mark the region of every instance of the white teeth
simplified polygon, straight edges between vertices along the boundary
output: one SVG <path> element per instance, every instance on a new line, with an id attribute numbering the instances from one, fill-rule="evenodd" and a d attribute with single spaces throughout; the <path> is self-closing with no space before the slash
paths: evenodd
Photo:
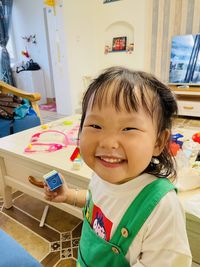
<path id="1" fill-rule="evenodd" d="M 112 158 L 108 158 L 100 157 L 101 159 L 107 162 L 112 163 L 119 163 L 123 161 L 120 159 Z"/>

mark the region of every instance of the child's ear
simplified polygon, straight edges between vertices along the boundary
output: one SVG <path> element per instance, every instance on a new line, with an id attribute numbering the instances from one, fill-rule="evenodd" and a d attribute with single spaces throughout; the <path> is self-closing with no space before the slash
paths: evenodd
<path id="1" fill-rule="evenodd" d="M 154 148 L 154 151 L 153 156 L 159 156 L 163 150 L 165 146 L 168 141 L 170 136 L 170 133 L 169 129 L 164 129 L 166 130 L 163 130 L 161 134 L 159 136 Z"/>

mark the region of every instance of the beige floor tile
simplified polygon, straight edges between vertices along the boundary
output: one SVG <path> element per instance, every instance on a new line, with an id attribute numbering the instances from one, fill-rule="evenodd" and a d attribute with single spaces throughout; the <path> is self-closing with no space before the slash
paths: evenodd
<path id="1" fill-rule="evenodd" d="M 19 243 L 34 257 L 38 260 L 40 261 L 49 251 L 49 242 L 46 241 L 39 236 L 34 234 L 33 232 L 19 224 L 15 221 L 11 219 L 7 216 L 1 213 L 0 214 L 1 228 L 8 234 L 11 236 Z"/>

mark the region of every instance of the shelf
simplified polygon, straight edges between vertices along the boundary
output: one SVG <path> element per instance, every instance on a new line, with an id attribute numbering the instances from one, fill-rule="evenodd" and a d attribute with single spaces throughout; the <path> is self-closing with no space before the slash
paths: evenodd
<path id="1" fill-rule="evenodd" d="M 110 51 L 107 53 L 123 53 L 128 51 L 125 50 L 121 50 L 117 51 Z"/>
<path id="2" fill-rule="evenodd" d="M 188 86 L 184 88 L 185 87 L 180 87 L 180 85 L 174 85 L 168 84 L 169 88 L 177 95 L 178 111 L 178 115 L 200 117 L 200 86 Z"/>
<path id="3" fill-rule="evenodd" d="M 200 86 L 190 86 L 185 88 L 177 86 L 178 85 L 168 85 L 170 89 L 174 91 L 176 94 L 189 95 L 200 95 Z"/>
<path id="4" fill-rule="evenodd" d="M 130 54 L 133 52 L 134 48 L 134 28 L 132 25 L 125 21 L 116 21 L 107 26 L 107 27 L 105 30 L 104 37 L 104 41 L 105 45 L 104 52 L 106 54 L 114 53 L 125 52 Z M 124 41 L 125 45 L 123 47 L 122 46 L 123 50 L 117 50 L 113 51 L 113 46 L 118 39 L 121 41 Z M 125 47 L 125 51 L 124 49 Z"/>

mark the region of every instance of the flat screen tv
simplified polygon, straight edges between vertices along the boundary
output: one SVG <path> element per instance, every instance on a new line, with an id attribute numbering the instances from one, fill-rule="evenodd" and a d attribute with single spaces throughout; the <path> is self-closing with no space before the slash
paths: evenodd
<path id="1" fill-rule="evenodd" d="M 169 83 L 176 84 L 200 85 L 200 34 L 195 34 L 197 35 L 181 35 L 172 37 L 171 50 L 170 64 L 169 79 Z"/>

